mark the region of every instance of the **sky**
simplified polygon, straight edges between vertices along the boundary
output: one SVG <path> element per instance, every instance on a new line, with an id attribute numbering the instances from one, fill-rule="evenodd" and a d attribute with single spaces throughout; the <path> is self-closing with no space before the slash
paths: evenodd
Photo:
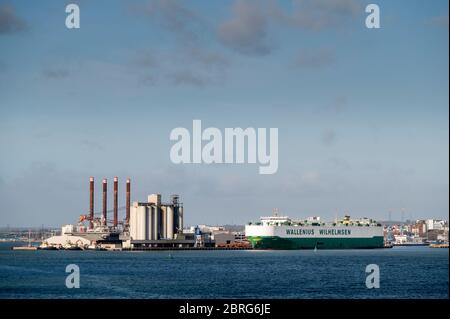
<path id="1" fill-rule="evenodd" d="M 109 1 L 103 0 L 49 1 L 0 1 L 0 226 L 56 226 L 76 222 L 80 214 L 86 214 L 89 206 L 89 176 L 96 178 L 95 211 L 101 211 L 101 179 L 109 179 L 109 208 L 112 208 L 112 178 L 119 176 L 119 207 L 125 204 L 125 178 L 131 177 L 132 201 L 145 201 L 149 193 L 161 193 L 164 201 L 172 194 L 179 194 L 185 207 L 185 224 L 242 224 L 272 213 L 275 208 L 282 214 L 295 218 L 317 215 L 328 221 L 347 213 L 353 216 L 386 220 L 390 214 L 393 220 L 428 218 L 449 219 L 449 125 L 448 0 L 360 1 L 356 0 L 238 1 Z M 256 164 L 173 164 L 169 156 L 173 142 L 169 138 L 172 128 L 183 127 L 192 130 L 193 119 L 201 119 L 203 127 L 232 128 L 279 128 L 278 172 L 272 175 L 260 175 Z M 365 6 L 374 2 L 380 7 L 381 29 L 367 29 Z M 69 3 L 78 3 L 80 10 L 80 29 L 67 29 L 65 7 Z"/>

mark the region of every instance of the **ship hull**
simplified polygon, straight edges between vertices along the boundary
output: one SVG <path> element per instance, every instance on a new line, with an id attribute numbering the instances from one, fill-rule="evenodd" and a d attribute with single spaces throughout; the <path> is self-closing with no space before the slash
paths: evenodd
<path id="1" fill-rule="evenodd" d="M 336 226 L 332 227 L 316 226 L 281 226 L 259 225 L 246 225 L 246 237 L 255 249 L 359 249 L 384 248 L 384 236 L 382 227 L 346 226 Z"/>
<path id="2" fill-rule="evenodd" d="M 308 249 L 359 249 L 384 248 L 384 237 L 379 236 L 368 238 L 283 238 L 275 236 L 262 237 L 254 236 L 249 236 L 247 238 L 255 249 L 278 249 L 285 250 Z"/>

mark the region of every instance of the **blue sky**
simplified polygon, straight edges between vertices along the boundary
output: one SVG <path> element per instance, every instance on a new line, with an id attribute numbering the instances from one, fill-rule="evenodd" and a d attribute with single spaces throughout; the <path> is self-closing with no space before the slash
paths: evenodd
<path id="1" fill-rule="evenodd" d="M 360 1 L 354 0 L 320 1 L 78 1 L 81 13 L 81 29 L 70 30 L 65 27 L 65 1 L 0 1 L 0 225 L 22 226 L 57 225 L 72 222 L 88 209 L 88 180 L 91 175 L 96 178 L 96 203 L 100 203 L 100 180 L 120 176 L 120 205 L 124 202 L 123 186 L 127 175 L 132 179 L 132 199 L 143 201 L 148 193 L 161 192 L 166 199 L 172 192 L 182 195 L 188 224 L 244 223 L 270 213 L 274 207 L 293 217 L 319 215 L 332 220 L 337 213 L 386 219 L 389 213 L 399 220 L 403 209 L 405 218 L 449 218 L 448 137 L 448 1 Z M 175 127 L 191 128 L 193 119 L 201 119 L 203 127 L 279 127 L 279 171 L 273 175 L 259 175 L 256 165 L 176 165 L 169 162 L 170 132 Z M 381 8 L 381 30 L 365 29 L 365 5 L 376 2 Z"/>

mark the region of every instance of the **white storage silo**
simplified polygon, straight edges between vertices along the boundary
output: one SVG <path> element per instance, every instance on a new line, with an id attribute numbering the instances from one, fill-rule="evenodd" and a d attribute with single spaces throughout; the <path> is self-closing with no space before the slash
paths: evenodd
<path id="1" fill-rule="evenodd" d="M 167 238 L 167 208 L 166 206 L 162 206 L 160 207 L 161 215 L 161 237 L 165 239 Z"/>
<path id="2" fill-rule="evenodd" d="M 148 240 L 152 240 L 153 238 L 152 233 L 153 235 L 153 224 L 152 211 L 153 211 L 151 206 L 147 206 L 146 208 L 146 212 L 147 216 L 146 217 L 147 221 L 147 225 L 146 232 L 147 230 L 146 239 Z"/>
<path id="3" fill-rule="evenodd" d="M 167 238 L 169 239 L 173 239 L 174 235 L 174 211 L 173 206 L 166 206 L 167 224 L 166 223 L 167 231 L 166 229 Z"/>
<path id="4" fill-rule="evenodd" d="M 137 227 L 137 240 L 147 240 L 146 236 L 147 234 L 146 230 L 147 226 L 147 220 L 146 207 L 144 206 L 138 206 L 137 209 L 137 222 L 138 220 Z"/>
<path id="5" fill-rule="evenodd" d="M 137 224 L 138 224 L 136 212 L 136 207 L 132 206 L 130 208 L 130 219 L 129 223 L 130 229 L 130 235 L 131 239 L 135 240 L 137 237 Z"/>
<path id="6" fill-rule="evenodd" d="M 154 240 L 158 240 L 159 238 L 160 229 L 159 225 L 160 221 L 159 214 L 159 210 L 158 206 L 152 206 L 153 214 L 153 224 L 154 230 L 153 232 Z"/>

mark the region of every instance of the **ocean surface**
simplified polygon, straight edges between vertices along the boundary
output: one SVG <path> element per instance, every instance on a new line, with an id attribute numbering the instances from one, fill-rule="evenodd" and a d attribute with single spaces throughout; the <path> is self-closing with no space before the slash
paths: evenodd
<path id="1" fill-rule="evenodd" d="M 402 298 L 448 298 L 449 262 L 448 249 L 435 249 L 427 247 L 395 247 L 391 249 L 363 250 L 273 251 L 173 251 L 139 252 L 77 251 L 10 251 L 11 243 L 0 243 L 0 298 L 187 298 Z M 377 264 L 380 270 L 380 288 L 367 289 L 365 267 L 370 264 Z M 68 289 L 65 284 L 67 275 L 66 266 L 70 264 L 77 264 L 80 270 L 80 288 Z"/>

